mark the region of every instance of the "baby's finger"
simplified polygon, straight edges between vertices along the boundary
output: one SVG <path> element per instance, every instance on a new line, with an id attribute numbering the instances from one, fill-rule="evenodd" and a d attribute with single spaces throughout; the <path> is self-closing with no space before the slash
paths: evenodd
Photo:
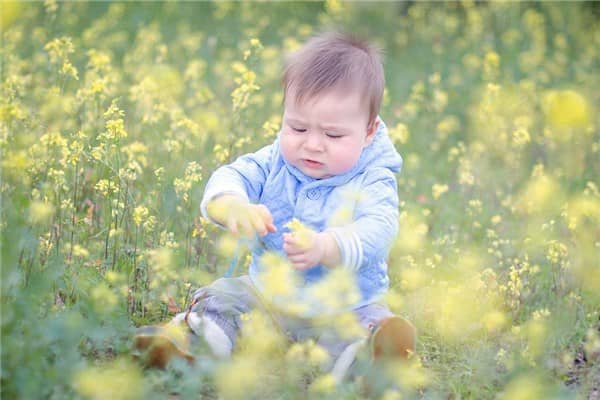
<path id="1" fill-rule="evenodd" d="M 237 236 L 238 234 L 238 226 L 235 218 L 231 217 L 228 220 L 226 225 L 229 230 L 233 235 Z"/>
<path id="2" fill-rule="evenodd" d="M 306 263 L 307 261 L 305 256 L 303 255 L 305 254 L 291 254 L 293 255 L 289 255 L 288 258 L 293 264 L 297 265 L 301 265 Z"/>
<path id="3" fill-rule="evenodd" d="M 257 205 L 257 209 L 262 218 L 263 223 L 264 222 L 265 226 L 269 232 L 276 232 L 276 227 L 273 222 L 273 218 L 272 215 L 266 206 L 262 204 Z"/>
<path id="4" fill-rule="evenodd" d="M 292 265 L 294 269 L 299 270 L 304 270 L 309 268 L 310 267 L 306 261 L 300 261 L 298 262 L 292 262 Z"/>
<path id="5" fill-rule="evenodd" d="M 264 223 L 261 216 L 259 214 L 251 213 L 249 217 L 253 228 L 260 236 L 264 236 L 267 232 L 267 228 Z"/>
<path id="6" fill-rule="evenodd" d="M 304 251 L 296 246 L 286 243 L 284 243 L 283 248 L 284 252 L 289 256 L 294 256 L 298 255 L 303 254 Z"/>

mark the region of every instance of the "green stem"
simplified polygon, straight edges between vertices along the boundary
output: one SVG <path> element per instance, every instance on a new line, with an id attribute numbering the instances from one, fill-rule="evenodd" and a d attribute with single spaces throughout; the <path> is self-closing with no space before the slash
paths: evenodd
<path id="1" fill-rule="evenodd" d="M 72 259 L 74 241 L 74 237 L 76 225 L 76 206 L 77 202 L 78 180 L 78 162 L 75 166 L 74 177 L 73 203 L 73 207 L 71 221 L 70 249 L 68 260 L 71 261 Z"/>

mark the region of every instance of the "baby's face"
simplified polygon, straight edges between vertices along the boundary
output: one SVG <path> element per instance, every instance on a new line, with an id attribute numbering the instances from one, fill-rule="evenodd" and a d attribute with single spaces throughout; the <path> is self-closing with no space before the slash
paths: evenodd
<path id="1" fill-rule="evenodd" d="M 377 128 L 377 123 L 369 124 L 369 115 L 367 106 L 357 91 L 350 91 L 334 89 L 308 99 L 300 103 L 296 103 L 294 90 L 288 91 L 285 103 L 282 128 L 280 139 L 281 149 L 284 159 L 310 177 L 320 179 L 342 174 L 352 169 L 358 160 L 364 147 L 372 141 Z"/>

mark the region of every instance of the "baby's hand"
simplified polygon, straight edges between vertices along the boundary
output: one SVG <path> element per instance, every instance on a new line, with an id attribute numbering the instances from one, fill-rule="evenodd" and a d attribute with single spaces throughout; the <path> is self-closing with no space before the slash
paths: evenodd
<path id="1" fill-rule="evenodd" d="M 311 231 L 311 235 L 307 235 L 303 238 L 298 238 L 297 234 L 291 233 L 284 233 L 283 238 L 284 242 L 283 249 L 292 265 L 295 269 L 302 270 L 308 269 L 318 265 L 323 257 L 324 250 L 323 241 L 318 240 L 319 235 L 317 232 Z"/>
<path id="2" fill-rule="evenodd" d="M 237 196 L 233 195 L 224 195 L 216 198 L 207 204 L 207 210 L 210 217 L 224 226 L 233 234 L 251 238 L 256 234 L 263 236 L 269 233 L 277 232 L 271 214 L 267 207 L 261 204 L 252 204 Z"/>
<path id="3" fill-rule="evenodd" d="M 293 231 L 290 233 L 284 233 L 283 238 L 284 242 L 283 249 L 294 268 L 301 270 L 312 268 L 320 263 L 323 257 L 325 249 L 323 240 L 320 240 L 320 234 L 304 226 L 298 221 L 294 219 L 287 226 Z"/>

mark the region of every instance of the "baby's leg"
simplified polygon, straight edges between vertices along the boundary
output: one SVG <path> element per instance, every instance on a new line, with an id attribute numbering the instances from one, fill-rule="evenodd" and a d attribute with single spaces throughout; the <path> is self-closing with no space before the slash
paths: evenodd
<path id="1" fill-rule="evenodd" d="M 199 289 L 194 293 L 193 302 L 188 312 L 184 315 L 183 319 L 196 335 L 203 338 L 217 356 L 224 357 L 229 356 L 234 347 L 240 327 L 240 316 L 255 308 L 258 302 L 256 292 L 248 276 L 243 276 L 234 278 L 222 278 L 217 280 L 210 285 Z M 177 318 L 181 318 L 178 314 Z"/>
<path id="2" fill-rule="evenodd" d="M 193 363 L 194 357 L 190 350 L 192 343 L 198 338 L 203 339 L 208 345 L 213 353 L 219 357 L 226 357 L 230 355 L 234 347 L 240 324 L 240 316 L 248 312 L 256 306 L 257 300 L 255 289 L 247 276 L 233 278 L 221 278 L 209 285 L 199 289 L 194 293 L 193 302 L 187 311 L 176 315 L 168 324 L 161 326 L 145 326 L 138 329 L 134 341 L 134 347 L 145 354 L 146 361 L 149 365 L 164 368 L 173 357 L 182 357 Z"/>
<path id="3" fill-rule="evenodd" d="M 334 362 L 331 369 L 331 373 L 337 382 L 341 382 L 347 375 L 359 352 L 363 349 L 367 347 L 368 338 L 370 333 L 381 321 L 393 315 L 386 305 L 376 303 L 372 303 L 353 310 L 358 323 L 364 328 L 364 334 L 352 338 L 342 339 L 337 332 L 327 332 L 320 338 L 319 343 L 327 349 L 331 357 Z"/>

